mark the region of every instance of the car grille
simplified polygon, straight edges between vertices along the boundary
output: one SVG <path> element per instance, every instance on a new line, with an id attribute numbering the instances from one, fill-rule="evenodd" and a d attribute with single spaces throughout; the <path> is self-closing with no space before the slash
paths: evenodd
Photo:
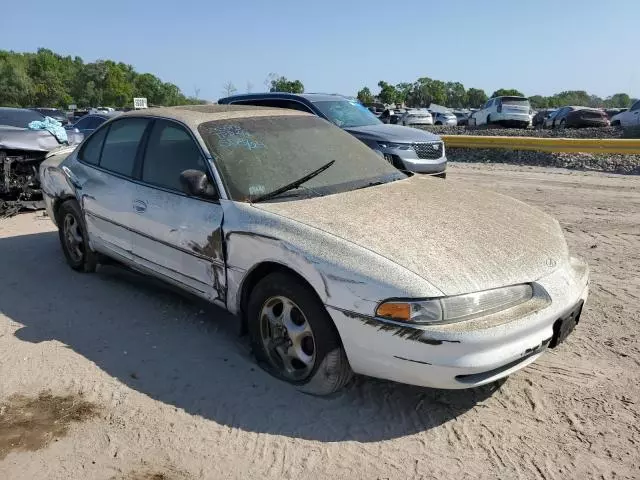
<path id="1" fill-rule="evenodd" d="M 419 159 L 437 159 L 443 156 L 443 142 L 431 142 L 429 143 L 417 143 L 411 144 Z"/>

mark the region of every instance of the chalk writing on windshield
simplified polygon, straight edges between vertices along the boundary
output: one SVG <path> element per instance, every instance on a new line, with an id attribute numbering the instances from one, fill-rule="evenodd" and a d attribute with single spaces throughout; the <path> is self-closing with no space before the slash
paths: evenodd
<path id="1" fill-rule="evenodd" d="M 208 130 L 217 136 L 218 140 L 218 146 L 222 148 L 232 149 L 235 148 L 244 148 L 251 150 L 265 148 L 265 145 L 254 138 L 251 133 L 245 130 L 238 125 L 232 125 L 228 124 L 212 127 Z"/>

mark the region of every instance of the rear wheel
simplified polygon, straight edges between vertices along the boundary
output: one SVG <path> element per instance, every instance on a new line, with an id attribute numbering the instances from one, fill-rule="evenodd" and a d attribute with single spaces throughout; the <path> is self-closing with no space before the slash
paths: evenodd
<path id="1" fill-rule="evenodd" d="M 486 121 L 486 125 L 491 125 L 491 117 L 492 116 L 488 115 Z"/>
<path id="2" fill-rule="evenodd" d="M 89 248 L 88 237 L 82 214 L 79 206 L 75 200 L 66 200 L 60 207 L 57 214 L 57 221 L 59 229 L 59 237 L 64 254 L 68 264 L 74 270 L 86 272 L 95 272 L 97 264 L 97 255 Z"/>
<path id="3" fill-rule="evenodd" d="M 620 126 L 621 124 L 619 120 L 615 120 L 617 121 L 613 121 L 611 124 L 611 126 Z"/>
<path id="4" fill-rule="evenodd" d="M 336 329 L 324 306 L 312 290 L 293 276 L 278 272 L 269 275 L 260 281 L 251 293 L 247 311 L 249 332 L 254 353 L 260 365 L 273 375 L 295 386 L 303 392 L 318 395 L 328 395 L 340 389 L 352 378 L 352 372 Z"/>

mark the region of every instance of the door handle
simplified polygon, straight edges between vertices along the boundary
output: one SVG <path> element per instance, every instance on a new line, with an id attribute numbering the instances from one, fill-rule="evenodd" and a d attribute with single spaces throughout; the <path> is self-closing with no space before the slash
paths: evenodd
<path id="1" fill-rule="evenodd" d="M 145 212 L 147 208 L 147 203 L 141 200 L 134 200 L 133 204 L 133 208 L 135 212 L 140 213 Z"/>

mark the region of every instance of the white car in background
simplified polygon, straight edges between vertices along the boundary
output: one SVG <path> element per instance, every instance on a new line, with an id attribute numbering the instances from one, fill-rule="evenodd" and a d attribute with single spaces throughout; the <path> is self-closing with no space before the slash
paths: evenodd
<path id="1" fill-rule="evenodd" d="M 401 116 L 397 123 L 404 126 L 421 125 L 433 125 L 434 123 L 432 114 L 427 110 L 408 110 Z"/>
<path id="2" fill-rule="evenodd" d="M 637 100 L 631 107 L 628 111 L 622 112 L 616 115 L 611 118 L 611 125 L 614 126 L 624 126 L 622 127 L 636 126 L 640 125 L 640 100 Z"/>
<path id="3" fill-rule="evenodd" d="M 531 123 L 531 106 L 528 98 L 516 96 L 504 96 L 490 99 L 481 109 L 473 114 L 471 123 L 477 125 L 486 125 L 497 124 L 507 127 L 512 127 L 527 128 Z"/>
<path id="4" fill-rule="evenodd" d="M 451 112 L 433 112 L 434 120 L 434 125 L 453 126 L 457 126 L 457 119 L 456 115 Z"/>

